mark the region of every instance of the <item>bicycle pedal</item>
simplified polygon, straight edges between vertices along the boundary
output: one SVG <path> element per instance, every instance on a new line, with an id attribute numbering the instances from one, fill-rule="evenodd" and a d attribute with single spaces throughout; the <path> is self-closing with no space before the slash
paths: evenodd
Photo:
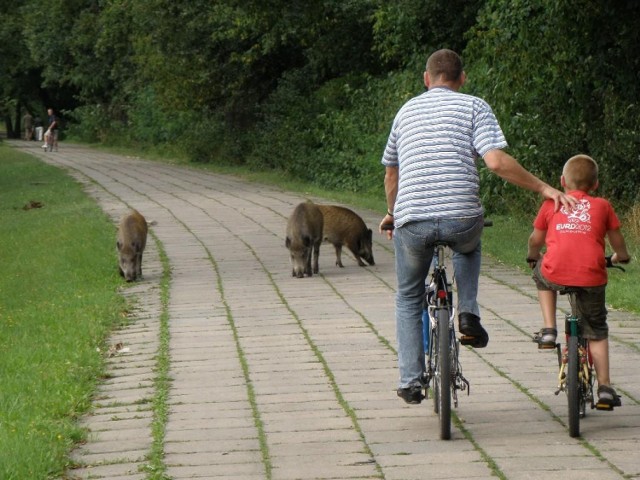
<path id="1" fill-rule="evenodd" d="M 460 340 L 461 345 L 471 345 L 475 342 L 477 341 L 477 337 L 465 335 L 461 335 L 459 340 Z"/>
<path id="2" fill-rule="evenodd" d="M 614 410 L 614 406 L 610 404 L 600 403 L 596 403 L 595 406 L 596 409 L 602 411 L 612 411 Z"/>
<path id="3" fill-rule="evenodd" d="M 483 348 L 487 346 L 488 340 L 488 335 L 486 339 L 481 336 L 471 336 L 462 334 L 460 338 L 460 344 L 466 346 L 470 346 L 476 348 Z"/>

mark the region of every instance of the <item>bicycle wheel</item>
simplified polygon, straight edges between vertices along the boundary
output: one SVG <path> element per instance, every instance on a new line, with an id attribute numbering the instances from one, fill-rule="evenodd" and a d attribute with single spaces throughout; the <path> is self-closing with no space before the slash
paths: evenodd
<path id="1" fill-rule="evenodd" d="M 449 319 L 448 309 L 444 308 L 439 308 L 436 312 L 438 335 L 438 368 L 436 376 L 436 383 L 438 390 L 438 394 L 436 398 L 440 424 L 440 438 L 444 440 L 450 439 L 451 433 L 451 367 L 450 344 Z"/>
<path id="2" fill-rule="evenodd" d="M 432 368 L 433 376 L 432 382 L 433 394 L 433 403 L 434 413 L 439 414 L 440 390 L 439 379 L 438 381 L 439 373 L 439 363 L 438 354 L 439 356 L 438 345 L 439 345 L 438 340 L 439 336 L 437 327 L 431 331 L 431 336 L 430 341 L 431 345 L 431 349 L 433 357 L 432 361 L 433 369 Z"/>
<path id="3" fill-rule="evenodd" d="M 569 432 L 571 437 L 578 437 L 580 434 L 580 404 L 581 400 L 579 380 L 579 363 L 578 340 L 577 336 L 571 335 L 568 340 L 568 356 L 566 384 L 568 400 Z"/>

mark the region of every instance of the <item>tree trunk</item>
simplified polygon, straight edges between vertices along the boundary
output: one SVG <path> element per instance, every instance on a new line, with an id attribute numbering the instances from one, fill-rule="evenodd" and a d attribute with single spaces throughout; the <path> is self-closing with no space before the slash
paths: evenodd
<path id="1" fill-rule="evenodd" d="M 5 114 L 4 119 L 5 117 L 5 126 L 7 138 L 13 138 L 12 136 L 13 128 L 11 116 L 9 114 Z"/>
<path id="2" fill-rule="evenodd" d="M 14 129 L 10 138 L 14 138 L 19 139 L 21 138 L 21 111 L 22 109 L 20 100 L 16 102 Z"/>

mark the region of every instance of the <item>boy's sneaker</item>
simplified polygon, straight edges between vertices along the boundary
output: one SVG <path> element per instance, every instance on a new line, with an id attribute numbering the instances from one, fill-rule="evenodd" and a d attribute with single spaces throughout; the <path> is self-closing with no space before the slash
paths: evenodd
<path id="1" fill-rule="evenodd" d="M 410 385 L 409 387 L 403 388 L 398 388 L 397 393 L 398 397 L 402 398 L 407 404 L 420 404 L 424 396 L 422 392 L 422 386 L 418 385 Z"/>
<path id="2" fill-rule="evenodd" d="M 540 331 L 535 333 L 533 337 L 533 342 L 538 343 L 538 349 L 553 349 L 556 347 L 557 331 L 555 328 L 542 328 Z"/>
<path id="3" fill-rule="evenodd" d="M 610 411 L 617 407 L 622 406 L 620 398 L 612 387 L 605 385 L 600 385 L 597 392 L 598 394 L 598 400 L 595 406 L 597 410 L 603 410 Z"/>

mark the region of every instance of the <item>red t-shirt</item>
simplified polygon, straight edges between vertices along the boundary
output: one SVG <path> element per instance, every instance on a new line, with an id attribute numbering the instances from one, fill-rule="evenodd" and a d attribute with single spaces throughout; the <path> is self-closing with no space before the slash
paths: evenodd
<path id="1" fill-rule="evenodd" d="M 554 203 L 551 199 L 544 202 L 533 224 L 534 228 L 547 231 L 546 238 L 546 252 L 542 259 L 541 274 L 550 281 L 559 285 L 587 287 L 605 285 L 607 281 L 607 275 L 605 257 L 605 239 L 607 231 L 620 228 L 620 223 L 610 203 L 604 199 L 590 196 L 582 191 L 567 192 L 579 201 L 570 212 L 563 206 L 558 212 L 554 212 Z"/>

